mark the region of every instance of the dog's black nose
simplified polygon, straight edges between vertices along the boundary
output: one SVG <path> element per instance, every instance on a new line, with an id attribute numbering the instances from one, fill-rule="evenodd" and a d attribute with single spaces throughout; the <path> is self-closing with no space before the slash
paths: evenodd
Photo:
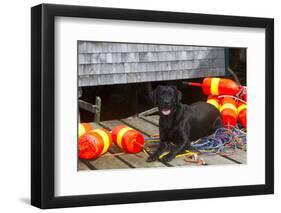
<path id="1" fill-rule="evenodd" d="M 166 105 L 170 104 L 169 103 L 169 100 L 163 100 L 163 104 Z"/>

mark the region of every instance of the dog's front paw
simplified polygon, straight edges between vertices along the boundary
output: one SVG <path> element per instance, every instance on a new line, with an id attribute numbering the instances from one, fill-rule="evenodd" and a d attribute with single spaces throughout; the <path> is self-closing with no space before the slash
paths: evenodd
<path id="1" fill-rule="evenodd" d="M 148 162 L 152 162 L 157 160 L 158 157 L 155 155 L 150 155 L 147 159 L 146 161 Z"/>
<path id="2" fill-rule="evenodd" d="M 175 155 L 171 153 L 170 153 L 166 155 L 161 158 L 161 161 L 165 163 L 169 162 L 175 158 Z"/>

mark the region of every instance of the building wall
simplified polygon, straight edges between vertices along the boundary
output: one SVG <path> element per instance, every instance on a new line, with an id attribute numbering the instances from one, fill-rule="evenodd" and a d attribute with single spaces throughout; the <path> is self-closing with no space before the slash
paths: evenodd
<path id="1" fill-rule="evenodd" d="M 165 45 L 145 44 L 119 43 L 100 42 L 82 41 L 78 41 L 78 64 L 79 86 L 90 86 L 114 84 L 157 81 L 194 78 L 208 76 L 225 75 L 225 48 L 187 46 Z"/>

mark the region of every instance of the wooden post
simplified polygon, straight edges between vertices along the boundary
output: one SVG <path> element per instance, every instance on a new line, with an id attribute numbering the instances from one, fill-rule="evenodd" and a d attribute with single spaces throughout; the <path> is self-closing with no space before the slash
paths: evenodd
<path id="1" fill-rule="evenodd" d="M 100 117 L 101 107 L 101 98 L 98 96 L 97 95 L 95 103 L 96 107 L 95 119 L 93 120 L 97 123 L 101 122 L 100 121 Z"/>
<path id="2" fill-rule="evenodd" d="M 97 96 L 95 101 L 95 105 L 92 104 L 82 100 L 77 101 L 79 102 L 79 107 L 94 114 L 95 115 L 94 117 L 94 121 L 97 123 L 101 122 L 100 121 L 101 104 L 101 98 L 98 96 Z"/>
<path id="3" fill-rule="evenodd" d="M 80 86 L 78 89 L 78 98 L 81 98 L 82 96 L 82 88 Z"/>

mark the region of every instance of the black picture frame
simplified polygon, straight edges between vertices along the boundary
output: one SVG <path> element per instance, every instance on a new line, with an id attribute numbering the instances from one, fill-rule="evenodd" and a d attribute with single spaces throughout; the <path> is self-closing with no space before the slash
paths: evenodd
<path id="1" fill-rule="evenodd" d="M 274 19 L 264 18 L 214 15 L 172 12 L 108 8 L 96 7 L 74 6 L 46 4 L 42 4 L 31 8 L 31 204 L 43 209 L 50 208 L 69 207 L 114 204 L 147 202 L 205 198 L 210 198 L 267 194 L 274 194 Z M 266 35 L 265 62 L 265 89 L 266 99 L 265 113 L 266 117 L 265 132 L 265 184 L 259 185 L 255 185 L 207 188 L 153 191 L 88 195 L 70 196 L 55 197 L 54 192 L 55 187 L 54 154 L 55 111 L 54 58 L 54 21 L 57 16 L 71 17 L 90 18 L 156 22 L 209 25 L 246 27 L 253 28 L 261 28 L 265 29 Z"/>

